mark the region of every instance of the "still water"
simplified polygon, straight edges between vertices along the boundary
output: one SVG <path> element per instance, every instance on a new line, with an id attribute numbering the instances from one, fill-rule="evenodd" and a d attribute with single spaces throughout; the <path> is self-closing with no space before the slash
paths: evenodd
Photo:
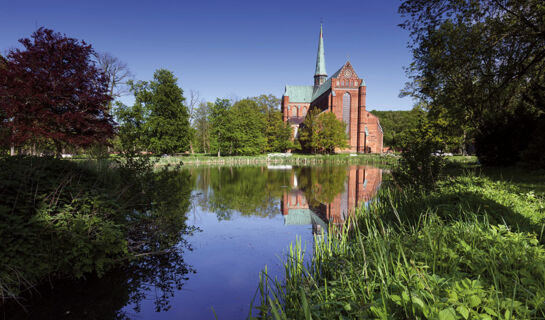
<path id="1" fill-rule="evenodd" d="M 266 166 L 262 167 L 211 167 L 182 169 L 190 174 L 191 194 L 186 212 L 178 213 L 186 216 L 185 224 L 191 232 L 187 232 L 171 253 L 159 256 L 151 256 L 120 270 L 111 272 L 100 279 L 90 277 L 84 281 L 56 283 L 52 292 L 37 295 L 28 307 L 27 312 L 13 318 L 58 319 L 214 319 L 214 314 L 220 319 L 246 319 L 258 285 L 259 275 L 266 265 L 270 276 L 282 278 L 282 262 L 290 245 L 299 239 L 307 250 L 307 260 L 312 252 L 314 236 L 327 230 L 328 223 L 341 223 L 353 212 L 354 208 L 368 203 L 375 195 L 382 182 L 382 170 L 369 166 L 328 166 L 312 167 Z"/>

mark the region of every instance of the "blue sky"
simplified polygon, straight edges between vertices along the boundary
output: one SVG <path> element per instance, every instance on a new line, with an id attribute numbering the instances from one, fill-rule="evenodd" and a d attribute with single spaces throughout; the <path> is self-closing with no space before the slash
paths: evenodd
<path id="1" fill-rule="evenodd" d="M 164 68 L 173 71 L 178 78 L 180 86 L 187 92 L 192 89 L 198 91 L 204 100 L 213 101 L 216 97 L 242 98 L 268 92 L 280 97 L 286 85 L 312 85 L 320 23 L 324 24 L 324 42 L 327 72 L 330 76 L 349 59 L 356 71 L 367 82 L 367 104 L 369 110 L 408 110 L 414 105 L 413 99 L 397 97 L 407 80 L 403 68 L 411 62 L 411 54 L 407 47 L 408 33 L 397 26 L 402 21 L 396 11 L 401 1 L 344 1 L 340 2 L 310 1 L 137 1 L 96 0 L 92 1 L 33 1 L 7 1 L 2 4 L 0 14 L 0 51 L 4 54 L 11 48 L 18 46 L 17 40 L 28 36 L 40 25 L 91 43 L 96 51 L 108 52 L 127 63 L 136 80 L 150 80 L 155 69 Z"/>

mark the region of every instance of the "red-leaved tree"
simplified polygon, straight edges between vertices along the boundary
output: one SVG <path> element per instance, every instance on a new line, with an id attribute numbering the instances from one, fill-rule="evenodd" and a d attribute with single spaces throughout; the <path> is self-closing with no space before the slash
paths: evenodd
<path id="1" fill-rule="evenodd" d="M 0 113 L 3 119 L 1 123 L 3 131 L 8 134 L 3 142 L 11 146 L 18 146 L 38 141 L 50 141 L 54 143 L 58 157 L 65 145 L 84 147 L 94 143 L 105 143 L 114 133 L 114 123 L 111 116 L 105 110 L 111 98 L 108 94 L 108 80 L 92 60 L 94 51 L 90 45 L 45 28 L 39 28 L 29 38 L 18 40 L 25 48 L 11 50 L 6 57 L 3 68 L 0 68 Z"/>

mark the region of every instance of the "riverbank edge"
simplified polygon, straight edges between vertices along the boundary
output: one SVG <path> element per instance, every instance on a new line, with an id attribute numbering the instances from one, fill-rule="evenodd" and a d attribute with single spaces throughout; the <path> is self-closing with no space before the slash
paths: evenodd
<path id="1" fill-rule="evenodd" d="M 395 155 L 363 154 L 308 155 L 298 154 L 287 154 L 280 155 L 276 154 L 272 156 L 268 155 L 246 156 L 226 156 L 222 157 L 204 156 L 169 156 L 156 158 L 155 167 L 183 164 L 185 166 L 205 166 L 238 165 L 315 165 L 327 163 L 350 164 L 359 164 L 374 163 L 386 165 L 393 165 L 397 164 L 399 157 Z"/>
<path id="2" fill-rule="evenodd" d="M 493 319 L 538 318 L 545 317 L 545 249 L 544 245 L 545 211 L 545 197 L 525 192 L 505 181 L 493 181 L 488 178 L 475 176 L 448 177 L 439 183 L 439 189 L 429 195 L 386 188 L 379 193 L 380 202 L 375 201 L 367 208 L 359 208 L 351 219 L 341 227 L 331 226 L 325 238 L 317 237 L 312 260 L 307 266 L 303 264 L 304 249 L 298 243 L 290 247 L 285 262 L 285 282 L 268 278 L 266 269 L 261 273 L 258 293 L 252 304 L 256 307 L 248 319 L 300 319 L 367 318 L 402 319 L 411 318 L 434 319 Z"/>

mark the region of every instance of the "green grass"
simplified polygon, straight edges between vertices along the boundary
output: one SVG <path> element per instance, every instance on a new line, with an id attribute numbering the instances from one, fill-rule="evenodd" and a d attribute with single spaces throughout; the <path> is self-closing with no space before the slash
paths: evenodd
<path id="1" fill-rule="evenodd" d="M 495 181 L 486 177 L 465 176 L 442 181 L 437 190 L 428 194 L 384 188 L 367 210 L 362 209 L 342 227 L 331 227 L 324 241 L 317 238 L 311 264 L 304 266 L 302 249 L 299 243 L 292 248 L 285 264 L 285 282 L 271 279 L 263 272 L 251 318 L 278 319 L 527 319 L 545 319 L 545 252 L 543 231 L 545 226 L 545 200 L 534 193 L 521 190 L 507 182 Z"/>
<path id="2" fill-rule="evenodd" d="M 497 167 L 482 167 L 478 162 L 476 157 L 472 156 L 465 157 L 461 156 L 454 156 L 450 157 L 447 157 L 447 166 L 445 172 L 447 176 L 457 176 L 469 173 L 475 175 L 484 176 L 494 181 L 501 182 L 506 182 L 517 187 L 522 191 L 529 192 L 533 192 L 539 195 L 545 195 L 545 170 L 530 170 L 521 166 Z"/>

